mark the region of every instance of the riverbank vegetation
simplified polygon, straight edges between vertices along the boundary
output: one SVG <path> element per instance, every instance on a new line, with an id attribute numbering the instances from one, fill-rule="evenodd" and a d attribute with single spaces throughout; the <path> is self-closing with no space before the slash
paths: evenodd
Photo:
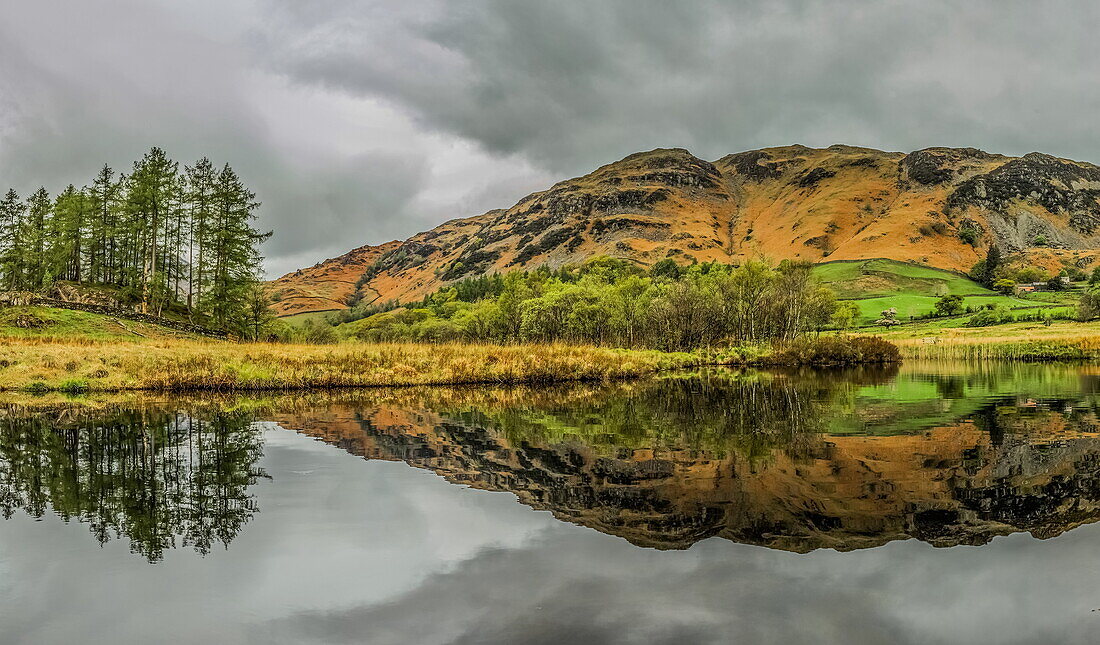
<path id="1" fill-rule="evenodd" d="M 271 390 L 478 383 L 533 383 L 578 380 L 604 380 L 634 377 L 657 371 L 700 365 L 704 359 L 699 355 L 550 344 L 513 346 L 458 344 L 439 345 L 378 343 L 345 343 L 333 346 L 181 340 L 160 340 L 121 342 L 38 341 L 30 339 L 11 339 L 0 348 L 0 389 L 35 391 L 106 391 Z"/>
<path id="2" fill-rule="evenodd" d="M 846 365 L 860 363 L 889 363 L 901 360 L 895 346 L 874 338 L 829 336 L 777 345 L 746 345 L 730 349 L 688 352 L 622 349 L 558 343 L 533 344 L 381 343 L 346 342 L 334 345 L 306 345 L 279 343 L 246 343 L 178 338 L 120 340 L 8 338 L 0 348 L 0 390 L 34 392 L 118 392 L 136 390 L 165 391 L 304 390 L 308 389 L 452 384 L 512 384 L 618 380 L 659 372 L 709 365 L 754 366 L 779 365 Z"/>
<path id="3" fill-rule="evenodd" d="M 943 321 L 930 321 L 920 324 L 907 325 L 881 332 L 881 337 L 898 347 L 904 359 L 925 359 L 1002 360 L 1031 361 L 1092 360 L 1100 359 L 1100 321 L 1081 322 L 1061 321 L 1039 323 L 1033 322 L 1014 322 L 996 326 L 978 327 L 945 327 Z"/>

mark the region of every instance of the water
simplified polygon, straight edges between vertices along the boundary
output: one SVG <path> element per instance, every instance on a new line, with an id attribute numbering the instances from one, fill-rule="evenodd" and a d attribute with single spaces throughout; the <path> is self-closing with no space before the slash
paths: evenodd
<path id="1" fill-rule="evenodd" d="M 1100 624 L 1100 418 L 1100 366 L 906 364 L 899 370 L 766 373 L 703 372 L 632 383 L 546 388 L 411 389 L 292 397 L 163 400 L 131 397 L 84 400 L 12 399 L 0 416 L 0 643 L 1091 643 Z"/>

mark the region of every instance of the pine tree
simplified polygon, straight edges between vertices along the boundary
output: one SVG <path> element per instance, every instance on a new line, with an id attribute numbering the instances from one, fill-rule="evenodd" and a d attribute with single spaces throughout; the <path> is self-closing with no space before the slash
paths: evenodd
<path id="1" fill-rule="evenodd" d="M 26 215 L 26 205 L 13 189 L 9 189 L 0 204 L 0 288 L 8 290 L 15 290 L 23 288 L 23 250 L 21 240 L 23 221 Z"/>
<path id="2" fill-rule="evenodd" d="M 85 221 L 88 211 L 88 200 L 84 190 L 78 190 L 70 184 L 55 200 L 52 216 L 47 227 L 47 250 L 45 260 L 46 281 L 65 280 L 78 282 L 82 281 L 83 247 Z"/>
<path id="3" fill-rule="evenodd" d="M 121 300 L 135 302 L 142 311 L 160 315 L 171 307 L 185 307 L 194 320 L 255 337 L 268 323 L 265 313 L 256 308 L 266 299 L 258 283 L 262 260 L 257 246 L 270 235 L 258 232 L 253 225 L 259 203 L 228 164 L 220 171 L 205 157 L 183 171 L 160 148 L 153 148 L 133 165 L 133 173 L 117 175 L 105 164 L 87 188 L 67 187 L 54 201 L 43 187 L 24 202 L 11 190 L 0 202 L 0 289 L 40 289 L 57 280 L 117 287 Z"/>
<path id="4" fill-rule="evenodd" d="M 148 312 L 151 294 L 154 287 L 159 289 L 161 285 L 154 284 L 154 278 L 160 272 L 159 278 L 164 279 L 158 260 L 162 259 L 160 243 L 163 237 L 161 229 L 165 218 L 169 217 L 170 203 L 179 165 L 170 160 L 162 149 L 154 147 L 135 165 L 130 180 L 128 206 L 131 217 L 130 223 L 133 228 L 135 249 L 133 270 L 140 276 L 141 311 Z"/>
<path id="5" fill-rule="evenodd" d="M 210 239 L 212 255 L 212 273 L 210 295 L 212 319 L 219 328 L 226 329 L 232 327 L 242 312 L 242 305 L 250 290 L 257 284 L 262 259 L 256 246 L 271 235 L 258 232 L 252 225 L 259 203 L 255 202 L 255 194 L 245 188 L 231 167 L 227 163 L 218 175 L 214 187 L 214 220 L 210 228 Z"/>
<path id="6" fill-rule="evenodd" d="M 52 215 L 52 201 L 49 194 L 44 187 L 40 187 L 27 201 L 28 213 L 21 226 L 19 235 L 24 276 L 23 287 L 30 290 L 39 290 L 47 285 L 47 263 L 46 252 L 47 226 Z"/>
<path id="7" fill-rule="evenodd" d="M 214 187 L 216 175 L 213 165 L 208 158 L 203 157 L 193 166 L 185 169 L 187 177 L 188 249 L 187 308 L 191 315 L 206 313 L 206 302 L 204 295 L 208 284 L 210 224 L 213 219 L 214 207 Z"/>
<path id="8" fill-rule="evenodd" d="M 114 282 L 115 240 L 116 217 L 118 206 L 118 195 L 120 187 L 114 178 L 114 172 L 106 163 L 97 175 L 88 191 L 88 218 L 85 247 L 87 256 L 89 282 L 100 284 L 109 284 Z"/>

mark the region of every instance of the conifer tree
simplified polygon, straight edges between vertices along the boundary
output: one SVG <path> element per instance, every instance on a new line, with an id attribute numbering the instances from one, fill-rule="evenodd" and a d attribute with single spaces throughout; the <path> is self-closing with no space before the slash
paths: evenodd
<path id="1" fill-rule="evenodd" d="M 23 268 L 22 261 L 24 252 L 22 247 L 21 236 L 23 221 L 26 215 L 26 206 L 14 189 L 9 189 L 0 204 L 0 288 L 8 290 L 22 289 Z"/>
<path id="2" fill-rule="evenodd" d="M 55 200 L 52 216 L 47 224 L 47 250 L 45 271 L 47 282 L 62 280 L 81 282 L 82 278 L 84 229 L 88 208 L 87 196 L 83 190 L 78 190 L 70 184 Z"/>
<path id="3" fill-rule="evenodd" d="M 23 271 L 23 288 L 37 290 L 47 285 L 46 226 L 52 214 L 52 201 L 49 194 L 44 187 L 40 187 L 27 201 L 27 216 L 23 221 L 19 233 Z"/>
<path id="4" fill-rule="evenodd" d="M 88 191 L 88 213 L 85 248 L 87 249 L 88 277 L 92 283 L 109 284 L 114 282 L 114 269 L 116 242 L 114 238 L 120 186 L 114 178 L 114 171 L 106 163 L 97 175 Z"/>
<path id="5" fill-rule="evenodd" d="M 205 292 L 208 284 L 210 224 L 213 218 L 214 206 L 214 187 L 216 175 L 213 165 L 208 158 L 203 157 L 192 166 L 185 169 L 187 177 L 188 223 L 188 268 L 187 309 L 192 316 L 206 311 Z"/>
<path id="6" fill-rule="evenodd" d="M 258 233 L 253 224 L 259 203 L 228 164 L 218 172 L 207 157 L 182 171 L 160 148 L 153 148 L 134 164 L 131 175 L 118 175 L 105 164 L 87 188 L 70 185 L 53 200 L 43 187 L 25 201 L 12 189 L 0 201 L 0 289 L 39 290 L 58 280 L 116 287 L 121 300 L 135 303 L 141 311 L 160 315 L 173 308 L 178 313 L 185 311 L 195 321 L 254 337 L 267 323 L 267 316 L 256 307 L 267 300 L 259 286 L 261 260 L 257 246 L 271 234 Z"/>

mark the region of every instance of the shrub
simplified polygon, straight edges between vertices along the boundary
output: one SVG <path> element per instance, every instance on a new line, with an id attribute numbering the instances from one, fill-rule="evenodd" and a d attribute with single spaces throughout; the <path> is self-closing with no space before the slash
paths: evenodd
<path id="1" fill-rule="evenodd" d="M 1078 304 L 1077 311 L 1077 316 L 1080 321 L 1090 321 L 1100 317 L 1100 290 L 1090 290 L 1083 294 Z"/>
<path id="2" fill-rule="evenodd" d="M 874 336 L 822 336 L 815 338 L 804 338 L 787 343 L 776 353 L 761 362 L 773 364 L 794 365 L 818 365 L 825 366 L 870 363 L 889 363 L 900 362 L 901 356 L 899 349 L 892 343 L 880 337 Z"/>
<path id="3" fill-rule="evenodd" d="M 1002 306 L 998 306 L 980 311 L 972 316 L 966 323 L 966 327 L 978 327 L 989 326 L 1013 322 L 1015 319 L 1012 313 Z"/>
<path id="4" fill-rule="evenodd" d="M 958 237 L 965 243 L 974 246 L 978 240 L 978 234 L 977 230 L 969 226 L 965 226 L 958 231 Z"/>
<path id="5" fill-rule="evenodd" d="M 89 386 L 87 380 L 77 379 L 69 379 L 60 383 L 57 388 L 60 392 L 72 394 L 85 393 L 89 390 Z"/>

